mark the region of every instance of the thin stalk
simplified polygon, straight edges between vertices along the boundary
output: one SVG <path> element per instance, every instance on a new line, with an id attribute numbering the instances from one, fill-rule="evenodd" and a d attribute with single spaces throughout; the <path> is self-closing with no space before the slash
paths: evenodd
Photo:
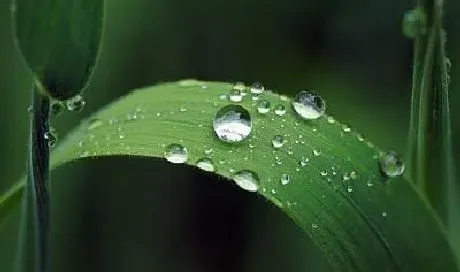
<path id="1" fill-rule="evenodd" d="M 448 96 L 448 73 L 446 64 L 445 39 L 442 24 L 443 7 L 444 1 L 440 0 L 419 0 L 417 8 L 423 10 L 426 16 L 426 25 L 427 33 L 418 35 L 414 42 L 414 53 L 411 120 L 410 124 L 409 137 L 408 172 L 409 178 L 414 181 L 436 210 L 443 221 L 448 225 L 449 209 L 449 192 L 452 188 L 453 180 L 450 127 L 450 118 Z"/>
<path id="2" fill-rule="evenodd" d="M 50 223 L 49 184 L 49 150 L 48 141 L 45 136 L 49 131 L 49 123 L 50 101 L 48 97 L 40 93 L 35 84 L 32 93 L 32 104 L 30 122 L 28 161 L 28 171 L 26 191 L 23 200 L 23 206 L 19 245 L 19 250 L 16 268 L 18 272 L 47 272 L 49 268 L 49 242 Z"/>

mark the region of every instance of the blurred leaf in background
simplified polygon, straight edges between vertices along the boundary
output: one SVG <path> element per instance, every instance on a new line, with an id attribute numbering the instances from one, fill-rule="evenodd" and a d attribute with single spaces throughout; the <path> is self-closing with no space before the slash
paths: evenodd
<path id="1" fill-rule="evenodd" d="M 101 57 L 88 91 L 87 105 L 83 112 L 63 115 L 53 121 L 61 138 L 84 117 L 131 89 L 156 83 L 184 78 L 226 81 L 260 81 L 272 89 L 292 90 L 289 95 L 301 88 L 316 88 L 327 101 L 329 114 L 339 116 L 382 148 L 404 152 L 409 121 L 412 43 L 401 34 L 401 20 L 405 11 L 413 7 L 413 1 L 305 1 L 297 0 L 275 1 L 249 0 L 223 1 L 201 0 L 197 3 L 185 0 L 113 0 L 107 2 L 107 21 Z M 53 232 L 55 253 L 53 262 L 56 268 L 64 266 L 70 271 L 135 271 L 280 271 L 330 271 L 329 266 L 296 226 L 278 210 L 260 199 L 213 180 L 213 176 L 195 173 L 192 169 L 146 160 L 109 159 L 98 161 L 84 161 L 62 168 L 53 175 L 54 182 L 53 217 L 56 223 Z M 0 86 L 6 90 L 1 93 L 0 105 L 3 127 L 0 134 L 1 164 L 0 190 L 4 190 L 25 171 L 28 92 L 31 78 L 14 47 L 9 11 L 9 1 L 0 1 Z M 460 1 L 447 1 L 446 28 L 449 34 L 447 50 L 452 62 L 451 103 L 453 121 L 454 157 L 460 163 L 460 123 L 455 118 L 460 115 L 460 69 L 457 64 L 460 54 L 460 25 L 455 22 L 455 12 L 460 9 Z M 0 226 L 0 263 L 2 271 L 10 271 L 17 235 L 18 213 L 9 218 L 8 224 Z M 267 244 L 282 248 L 283 252 L 266 252 Z M 152 179 L 163 184 L 153 186 Z"/>

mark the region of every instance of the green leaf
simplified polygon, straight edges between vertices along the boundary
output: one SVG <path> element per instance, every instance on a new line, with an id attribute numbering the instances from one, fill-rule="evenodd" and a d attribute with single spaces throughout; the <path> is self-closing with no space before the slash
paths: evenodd
<path id="1" fill-rule="evenodd" d="M 79 94 L 88 82 L 97 58 L 101 39 L 103 21 L 104 5 L 104 0 L 15 0 L 12 7 L 15 33 L 17 44 L 27 64 L 44 90 L 52 97 L 56 99 L 64 100 Z"/>
<path id="2" fill-rule="evenodd" d="M 186 80 L 138 90 L 101 110 L 74 130 L 52 154 L 51 164 L 53 168 L 80 158 L 112 156 L 136 156 L 163 157 L 165 149 L 170 143 L 182 144 L 188 151 L 188 163 L 194 166 L 199 159 L 207 156 L 213 160 L 218 175 L 229 179 L 220 179 L 219 182 L 231 182 L 235 171 L 250 170 L 256 173 L 259 179 L 259 193 L 275 204 L 294 220 L 324 252 L 336 271 L 459 271 L 444 230 L 432 210 L 409 182 L 401 177 L 388 179 L 381 174 L 378 162 L 380 151 L 371 143 L 330 117 L 307 121 L 299 118 L 291 107 L 289 99 L 266 91 L 261 97 L 271 102 L 272 111 L 266 114 L 258 113 L 256 104 L 248 94 L 240 104 L 250 112 L 252 119 L 252 131 L 249 138 L 238 144 L 228 144 L 217 139 L 212 127 L 212 120 L 218 109 L 232 102 L 219 100 L 219 96 L 228 93 L 232 86 L 226 83 Z M 24 182 L 17 184 L 0 199 L 0 221 L 14 207 L 18 205 Z M 285 142 L 280 149 L 273 149 L 272 140 L 275 135 L 283 135 Z M 273 109 L 276 104 L 284 104 L 288 112 L 283 116 L 274 115 Z M 290 182 L 285 186 L 280 181 L 283 174 L 290 175 Z M 303 156 L 310 161 L 305 167 L 298 163 Z"/>

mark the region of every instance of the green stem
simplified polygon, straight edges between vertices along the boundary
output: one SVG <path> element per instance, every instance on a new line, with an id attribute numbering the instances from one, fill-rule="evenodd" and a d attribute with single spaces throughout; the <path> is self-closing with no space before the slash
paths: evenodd
<path id="1" fill-rule="evenodd" d="M 442 27 L 443 0 L 419 0 L 417 8 L 423 10 L 426 16 L 426 34 L 422 33 L 415 38 L 414 45 L 414 54 L 411 119 L 409 137 L 408 174 L 411 180 L 417 183 L 419 188 L 434 207 L 443 221 L 448 224 L 449 204 L 449 192 L 453 183 L 453 175 L 451 145 L 449 108 L 448 97 L 448 73 L 446 65 L 445 46 L 445 40 Z"/>
<path id="2" fill-rule="evenodd" d="M 43 95 L 34 87 L 32 91 L 32 111 L 30 121 L 29 148 L 28 161 L 28 174 L 26 190 L 23 200 L 23 207 L 20 238 L 19 245 L 20 250 L 17 262 L 17 271 L 24 272 L 44 272 L 48 271 L 49 261 L 49 236 L 50 222 L 49 187 L 49 150 L 48 141 L 44 135 L 49 132 L 49 121 L 50 101 L 48 97 Z"/>

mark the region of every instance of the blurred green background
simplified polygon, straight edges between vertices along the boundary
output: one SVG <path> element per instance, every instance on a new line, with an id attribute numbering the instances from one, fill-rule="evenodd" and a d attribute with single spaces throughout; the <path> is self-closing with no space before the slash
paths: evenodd
<path id="1" fill-rule="evenodd" d="M 207 80 L 261 82 L 268 88 L 292 94 L 301 88 L 315 88 L 327 101 L 327 111 L 365 135 L 383 149 L 394 149 L 404 154 L 409 122 L 412 42 L 401 35 L 401 18 L 413 5 L 413 0 L 364 1 L 312 0 L 242 0 L 226 1 L 204 0 L 109 0 L 107 4 L 107 15 L 103 46 L 99 64 L 85 96 L 88 103 L 82 113 L 67 113 L 52 121 L 61 138 L 73 127 L 100 107 L 127 93 L 132 89 L 166 81 L 188 78 Z M 212 175 L 199 173 L 187 166 L 171 166 L 158 159 L 112 159 L 81 161 L 53 172 L 53 206 L 53 265 L 56 271 L 329 271 L 329 265 L 298 228 L 276 208 L 261 198 L 238 189 L 229 182 L 218 180 Z M 9 187 L 25 170 L 28 122 L 27 111 L 31 78 L 14 45 L 9 13 L 9 0 L 0 0 L 0 114 L 3 125 L 0 135 L 0 192 Z M 460 27 L 455 16 L 460 9 L 460 1 L 447 1 L 446 26 L 448 33 L 448 51 L 452 62 L 451 103 L 455 161 L 460 162 L 460 76 L 460 69 L 456 61 L 460 56 Z M 0 229 L 0 271 L 10 271 L 15 252 L 19 213 L 19 208 Z"/>

